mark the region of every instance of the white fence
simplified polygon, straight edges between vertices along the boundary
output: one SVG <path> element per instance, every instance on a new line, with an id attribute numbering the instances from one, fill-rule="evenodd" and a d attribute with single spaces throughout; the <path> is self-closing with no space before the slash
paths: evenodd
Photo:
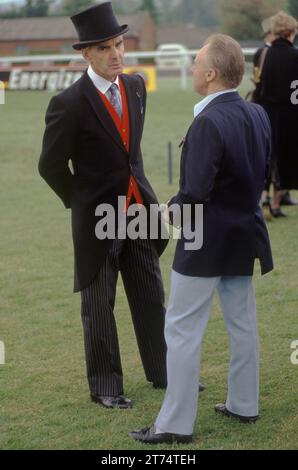
<path id="1" fill-rule="evenodd" d="M 186 90 L 187 86 L 187 78 L 189 70 L 189 65 L 187 65 L 187 60 L 189 57 L 193 58 L 197 55 L 197 50 L 189 50 L 185 52 L 171 51 L 163 52 L 151 51 L 141 52 L 143 51 L 132 52 L 126 52 L 125 54 L 127 65 L 136 65 L 142 61 L 142 59 L 152 59 L 154 60 L 162 58 L 176 58 L 180 59 L 180 66 L 178 66 L 178 70 L 180 70 L 181 88 Z M 22 56 L 0 57 L 0 69 L 14 65 L 27 63 L 34 65 L 48 65 L 61 62 L 65 68 L 65 63 L 73 65 L 80 63 L 83 64 L 85 62 L 82 56 L 76 53 L 77 54 L 38 55 Z M 244 48 L 243 52 L 245 56 L 251 56 L 256 52 L 256 48 Z"/>

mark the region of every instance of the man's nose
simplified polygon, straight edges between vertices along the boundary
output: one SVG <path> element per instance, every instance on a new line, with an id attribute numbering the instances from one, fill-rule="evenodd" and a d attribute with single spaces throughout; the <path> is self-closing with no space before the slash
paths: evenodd
<path id="1" fill-rule="evenodd" d="M 116 47 L 112 47 L 111 50 L 111 57 L 113 58 L 117 58 L 119 57 L 119 53 Z"/>

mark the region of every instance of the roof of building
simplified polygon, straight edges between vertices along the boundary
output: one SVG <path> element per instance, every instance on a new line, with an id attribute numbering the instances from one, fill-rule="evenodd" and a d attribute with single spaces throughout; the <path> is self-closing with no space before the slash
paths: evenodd
<path id="1" fill-rule="evenodd" d="M 43 40 L 66 39 L 72 40 L 77 38 L 77 33 L 69 17 L 51 17 L 29 18 L 5 19 L 0 19 L 0 41 L 25 40 Z M 132 37 L 139 36 L 146 12 L 141 12 L 133 15 L 118 15 L 117 17 L 120 24 L 128 24 L 130 28 L 127 34 L 128 37 Z"/>
<path id="2" fill-rule="evenodd" d="M 191 49 L 193 48 L 196 49 L 202 46 L 202 45 L 207 38 L 217 30 L 214 28 L 197 27 L 191 24 L 180 23 L 182 24 L 169 25 L 165 25 L 158 27 L 157 34 L 157 41 L 158 45 L 165 43 L 177 43 L 182 44 Z"/>

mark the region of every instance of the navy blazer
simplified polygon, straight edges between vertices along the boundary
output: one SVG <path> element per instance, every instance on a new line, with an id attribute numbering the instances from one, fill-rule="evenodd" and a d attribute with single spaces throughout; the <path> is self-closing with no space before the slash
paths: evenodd
<path id="1" fill-rule="evenodd" d="M 269 168 L 271 145 L 271 130 L 269 120 L 266 113 L 261 106 L 244 101 L 236 91 L 218 96 L 196 117 L 188 131 L 182 150 L 180 188 L 178 193 L 169 204 L 203 204 L 203 246 L 198 250 L 185 251 L 185 235 L 178 240 L 174 260 L 173 269 L 182 275 L 207 277 L 220 276 L 251 276 L 253 272 L 255 257 L 260 259 L 262 275 L 273 269 L 273 263 L 268 232 L 259 206 L 259 202 Z M 196 221 L 192 217 L 192 230 Z"/>

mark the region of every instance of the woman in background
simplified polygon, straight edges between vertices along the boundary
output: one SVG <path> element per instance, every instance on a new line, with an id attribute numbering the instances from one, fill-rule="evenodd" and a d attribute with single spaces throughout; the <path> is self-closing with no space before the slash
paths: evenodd
<path id="1" fill-rule="evenodd" d="M 272 17 L 272 32 L 275 38 L 267 52 L 262 71 L 261 80 L 261 103 L 267 112 L 271 121 L 273 139 L 272 146 L 272 162 L 271 175 L 275 190 L 271 210 L 273 217 L 285 216 L 280 207 L 283 190 L 288 189 L 298 189 L 298 146 L 297 142 L 298 124 L 298 100 L 294 90 L 298 88 L 298 51 L 293 45 L 297 31 L 298 24 L 295 18 L 282 11 Z"/>

